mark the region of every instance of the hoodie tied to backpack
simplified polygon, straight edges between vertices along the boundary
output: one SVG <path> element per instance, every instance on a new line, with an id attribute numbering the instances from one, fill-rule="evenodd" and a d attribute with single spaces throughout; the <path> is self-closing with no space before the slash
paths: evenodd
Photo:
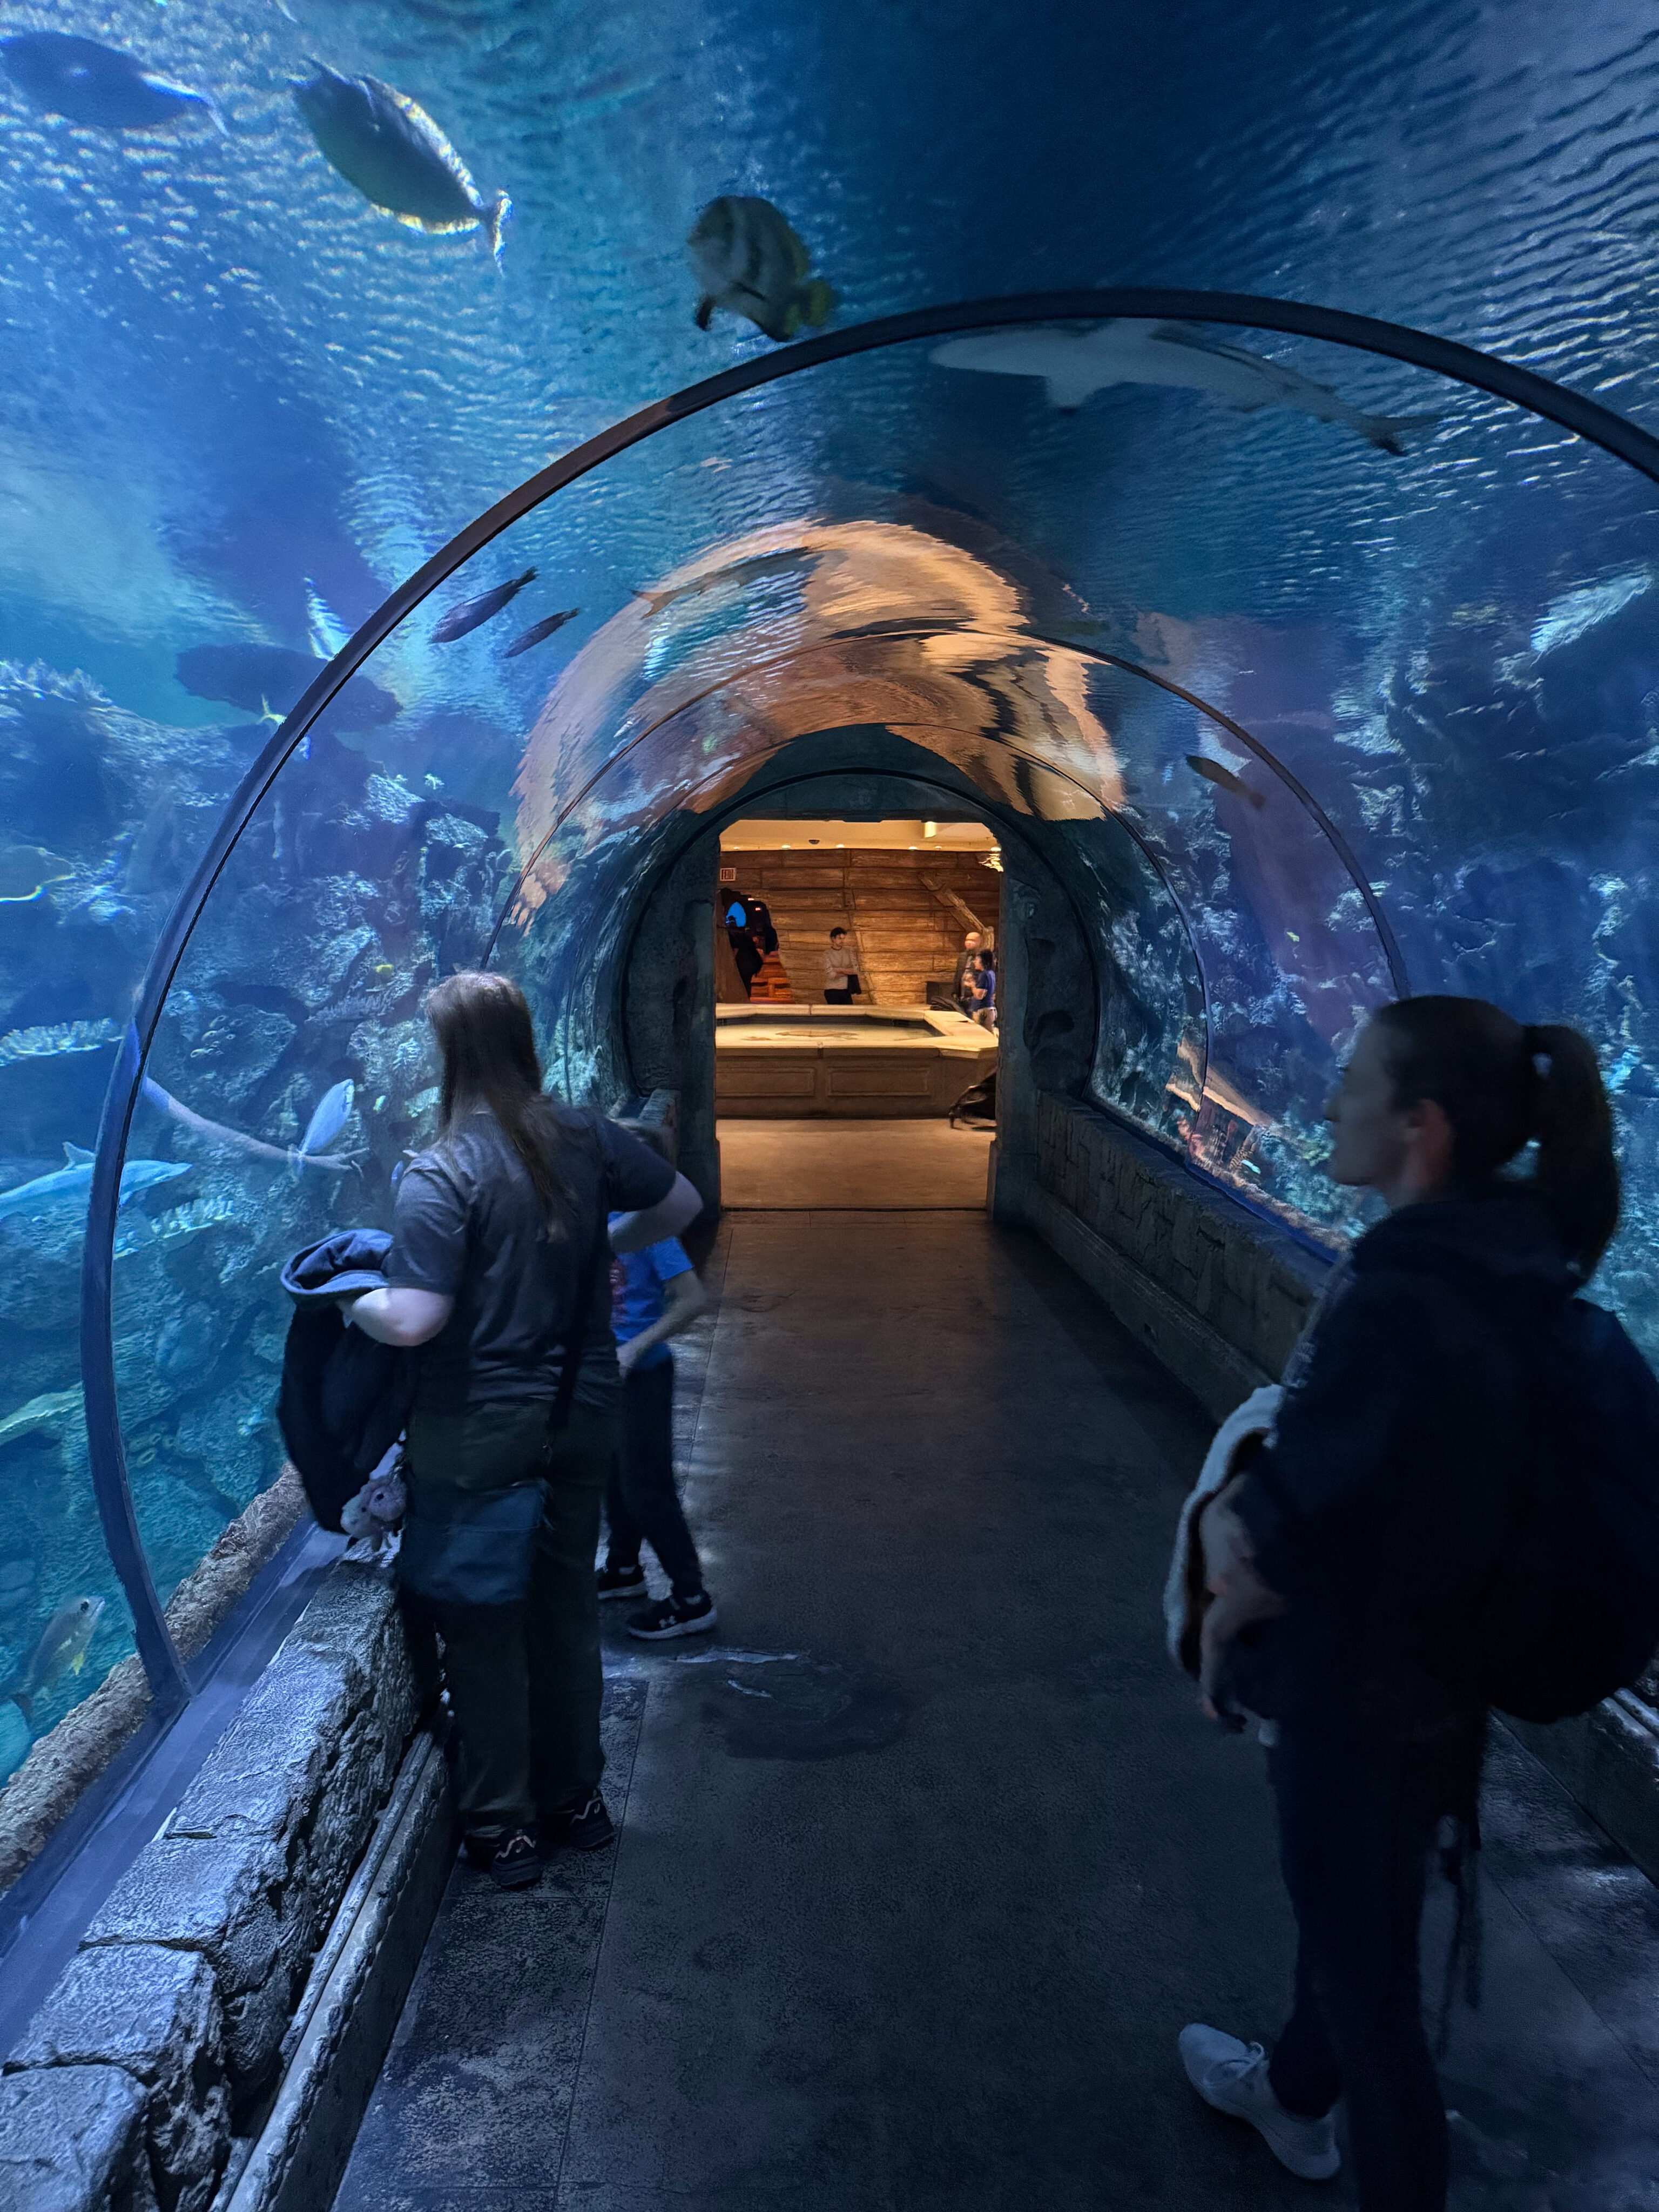
<path id="1" fill-rule="evenodd" d="M 343 1513 L 404 1432 L 416 1395 L 419 1354 L 412 1349 L 384 1345 L 347 1324 L 337 1299 L 344 1293 L 386 1288 L 385 1264 L 393 1240 L 384 1231 L 347 1228 L 295 1254 L 283 1269 L 282 1285 L 295 1303 L 284 1352 L 277 1416 L 289 1457 L 300 1475 L 313 1514 L 323 1528 L 339 1533 Z"/>
<path id="2" fill-rule="evenodd" d="M 1466 1814 L 1474 1808 L 1486 1706 L 1478 1639 L 1480 1601 L 1498 1568 L 1517 1476 L 1524 1485 L 1550 1441 L 1529 1413 L 1526 1348 L 1550 1330 L 1579 1285 L 1541 1207 L 1525 1190 L 1499 1186 L 1486 1195 L 1425 1201 L 1399 1209 L 1357 1242 L 1342 1291 L 1322 1310 L 1305 1360 L 1282 1398 L 1272 1437 L 1229 1500 L 1253 1544 L 1256 1571 L 1287 1603 L 1284 1614 L 1245 1631 L 1230 1651 L 1228 1689 L 1243 1707 L 1284 1724 L 1355 1741 L 1424 1795 L 1425 1811 Z"/>

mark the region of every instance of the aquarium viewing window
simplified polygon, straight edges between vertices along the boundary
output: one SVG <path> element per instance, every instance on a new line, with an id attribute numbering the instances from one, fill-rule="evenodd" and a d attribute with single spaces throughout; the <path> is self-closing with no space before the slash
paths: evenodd
<path id="1" fill-rule="evenodd" d="M 1659 1343 L 1650 1254 L 1659 1202 L 1659 943 L 1650 928 L 1650 817 L 1659 799 L 1659 602 L 1654 526 L 1659 441 L 1589 400 L 1464 347 L 1320 307 L 1220 294 L 1138 290 L 1045 294 L 895 314 L 746 359 L 582 442 L 470 524 L 356 630 L 298 672 L 246 638 L 202 636 L 180 667 L 210 704 L 187 726 L 121 706 L 56 645 L 0 678 L 0 742 L 15 811 L 0 931 L 11 1024 L 0 1040 L 7 1401 L 0 1409 L 0 1637 L 26 1676 L 40 1626 L 84 1598 L 78 1644 L 0 1713 L 0 1770 L 135 1647 L 164 1707 L 190 1691 L 162 1614 L 168 1595 L 283 1463 L 272 1409 L 287 1316 L 276 1271 L 292 1249 L 337 1221 L 386 1222 L 400 1161 L 432 1134 L 437 1094 L 420 1004 L 439 974 L 495 961 L 525 982 L 558 1085 L 605 1103 L 627 1086 L 611 1015 L 641 901 L 682 849 L 743 810 L 754 778 L 833 738 L 845 763 L 865 744 L 1054 871 L 1094 950 L 1101 1013 L 1087 1095 L 1304 1237 L 1331 1243 L 1354 1218 L 1322 1174 L 1321 1098 L 1364 1011 L 1407 989 L 1466 989 L 1585 1027 L 1605 1054 L 1629 1176 L 1626 1224 L 1600 1281 L 1651 1352 Z M 1238 421 L 1182 388 L 1141 386 L 1091 413 L 1132 337 L 1172 325 L 1207 359 L 1295 348 L 1293 397 Z M 947 449 L 975 480 L 972 508 L 933 481 Z"/>

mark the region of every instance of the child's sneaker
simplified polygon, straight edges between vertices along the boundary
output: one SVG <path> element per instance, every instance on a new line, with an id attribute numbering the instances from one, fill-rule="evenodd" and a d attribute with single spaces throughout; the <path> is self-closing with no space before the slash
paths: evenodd
<path id="1" fill-rule="evenodd" d="M 696 1595 L 686 1599 L 671 1595 L 630 1618 L 627 1624 L 629 1634 L 644 1640 L 665 1640 L 713 1630 L 719 1619 L 712 1601 L 705 1591 Z"/>
<path id="2" fill-rule="evenodd" d="M 598 1596 L 601 1601 L 612 1599 L 643 1597 L 648 1595 L 647 1578 L 641 1565 L 636 1562 L 630 1566 L 605 1566 L 597 1571 Z"/>

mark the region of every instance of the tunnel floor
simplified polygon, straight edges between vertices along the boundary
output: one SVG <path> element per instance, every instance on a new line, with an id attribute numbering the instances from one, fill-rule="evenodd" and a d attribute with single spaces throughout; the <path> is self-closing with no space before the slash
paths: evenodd
<path id="1" fill-rule="evenodd" d="M 963 1211 L 747 1212 L 722 1224 L 707 1270 L 718 1304 L 681 1359 L 681 1461 L 721 1626 L 714 1639 L 642 1648 L 606 1621 L 608 1797 L 622 1832 L 615 1850 L 556 1861 L 538 1890 L 507 1897 L 458 1865 L 337 2201 L 341 2212 L 586 2209 L 586 2212 L 1032 2212 L 1032 2207 L 1271 2208 L 1351 2203 L 1346 2179 L 1315 2190 L 1280 2171 L 1255 2136 L 1200 2105 L 1179 2073 L 1174 2039 L 1191 2018 L 1270 2039 L 1284 2008 L 1292 1954 L 1258 1749 L 1210 1730 L 1162 1654 L 1158 1598 L 1173 1514 L 1207 1439 L 1204 1417 L 1035 1238 Z M 1444 2075 L 1462 2212 L 1654 2212 L 1659 2112 L 1659 1898 L 1525 1752 L 1499 1736 L 1486 1796 L 1485 2004 L 1456 2015 Z M 1431 1954 L 1444 1943 L 1443 1892 L 1431 1910 Z"/>

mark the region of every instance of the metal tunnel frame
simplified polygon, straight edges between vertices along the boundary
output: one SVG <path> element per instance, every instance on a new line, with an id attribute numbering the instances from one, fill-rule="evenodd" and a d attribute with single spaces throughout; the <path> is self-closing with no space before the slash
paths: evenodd
<path id="1" fill-rule="evenodd" d="M 386 599 L 314 680 L 240 781 L 176 902 L 154 949 L 101 1109 L 89 1200 L 80 1293 L 81 1361 L 91 1476 L 106 1546 L 127 1598 L 158 1718 L 175 1713 L 192 1694 L 192 1684 L 169 1631 L 141 1542 L 121 1437 L 112 1343 L 112 1272 L 121 1169 L 144 1063 L 170 987 L 197 921 L 233 848 L 286 762 L 339 690 L 415 608 L 484 545 L 552 495 L 656 433 L 741 394 L 823 364 L 917 340 L 1023 324 L 1121 319 L 1214 323 L 1310 337 L 1403 362 L 1488 392 L 1565 428 L 1659 483 L 1659 440 L 1597 402 L 1476 349 L 1401 325 L 1311 303 L 1193 289 L 1115 288 L 1029 294 L 923 308 L 828 332 L 741 362 L 651 404 L 568 452 L 478 516 Z M 1340 836 L 1327 821 L 1324 826 L 1364 889 L 1398 983 L 1402 976 L 1392 932 Z M 1285 773 L 1245 731 L 1227 726 L 1280 775 Z M 1304 804 L 1323 818 L 1310 794 L 1297 791 Z"/>

